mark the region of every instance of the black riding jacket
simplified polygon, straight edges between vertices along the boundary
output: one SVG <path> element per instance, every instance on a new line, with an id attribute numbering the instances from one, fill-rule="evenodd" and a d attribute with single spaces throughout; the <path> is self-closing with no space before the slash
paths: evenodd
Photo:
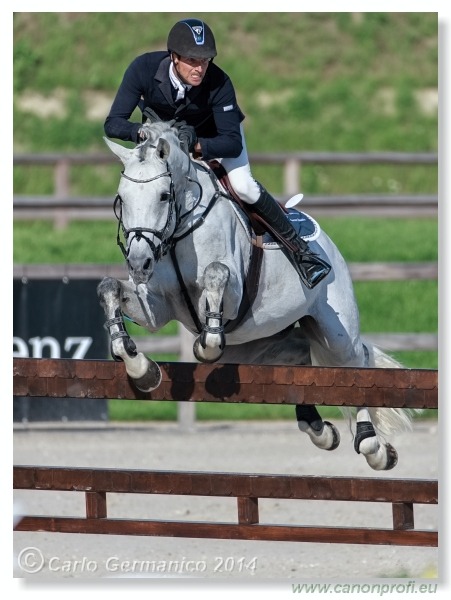
<path id="1" fill-rule="evenodd" d="M 202 83 L 198 86 L 194 86 L 186 92 L 185 97 L 181 102 L 175 102 L 173 88 L 169 75 L 170 57 L 168 52 L 158 51 L 144 54 L 136 58 L 127 69 L 124 76 L 104 125 L 105 134 L 109 137 L 136 142 L 141 124 L 127 121 L 138 105 L 142 111 L 148 106 L 164 121 L 177 119 L 195 127 L 197 136 L 202 148 L 202 155 L 205 160 L 216 158 L 234 158 L 240 155 L 242 148 L 242 140 L 239 123 L 245 118 L 237 104 L 234 87 L 229 77 L 215 63 L 210 63 Z"/>

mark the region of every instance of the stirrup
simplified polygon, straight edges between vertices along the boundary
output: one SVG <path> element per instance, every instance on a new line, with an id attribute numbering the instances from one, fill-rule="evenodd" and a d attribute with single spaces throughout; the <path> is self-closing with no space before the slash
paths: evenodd
<path id="1" fill-rule="evenodd" d="M 292 261 L 291 261 L 302 281 L 309 289 L 313 288 L 328 275 L 331 269 L 330 265 L 321 259 L 311 253 L 304 255 L 297 253 L 292 255 Z M 304 262 L 302 261 L 305 256 L 309 257 L 314 255 L 314 260 L 310 261 L 308 260 Z"/>

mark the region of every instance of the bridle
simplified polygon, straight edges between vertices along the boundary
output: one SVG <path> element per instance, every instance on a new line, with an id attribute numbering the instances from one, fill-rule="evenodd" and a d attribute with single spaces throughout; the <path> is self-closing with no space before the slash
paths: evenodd
<path id="1" fill-rule="evenodd" d="M 115 216 L 118 220 L 117 240 L 117 244 L 120 248 L 125 259 L 128 260 L 130 250 L 133 239 L 140 241 L 141 238 L 147 242 L 151 249 L 156 262 L 160 260 L 167 252 L 171 244 L 171 238 L 167 235 L 171 225 L 174 216 L 177 212 L 174 183 L 171 171 L 168 170 L 151 178 L 142 180 L 133 178 L 129 176 L 122 171 L 121 176 L 134 183 L 139 183 L 143 184 L 152 182 L 162 177 L 170 177 L 170 191 L 162 201 L 169 200 L 169 206 L 167 219 L 164 227 L 160 230 L 143 227 L 125 228 L 122 217 L 122 208 L 123 200 L 119 194 L 116 195 L 113 207 Z M 158 247 L 146 234 L 150 234 L 160 240 Z M 121 230 L 125 239 L 128 243 L 128 251 L 125 247 L 120 237 Z M 132 238 L 128 241 L 131 234 L 133 234 Z"/>

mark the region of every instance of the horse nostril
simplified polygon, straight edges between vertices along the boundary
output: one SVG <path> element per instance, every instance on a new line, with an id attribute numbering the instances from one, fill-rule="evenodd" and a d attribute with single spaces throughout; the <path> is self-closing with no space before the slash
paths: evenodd
<path id="1" fill-rule="evenodd" d="M 149 257 L 144 263 L 143 268 L 143 270 L 147 270 L 150 269 L 151 263 L 151 261 Z"/>

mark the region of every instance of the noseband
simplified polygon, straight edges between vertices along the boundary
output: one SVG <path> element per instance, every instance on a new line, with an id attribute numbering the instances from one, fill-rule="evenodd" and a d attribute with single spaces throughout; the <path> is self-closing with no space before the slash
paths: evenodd
<path id="1" fill-rule="evenodd" d="M 167 238 L 167 234 L 173 219 L 174 213 L 176 212 L 175 191 L 172 173 L 168 170 L 152 178 L 143 180 L 135 179 L 127 175 L 122 171 L 121 176 L 130 181 L 136 183 L 149 183 L 166 176 L 170 177 L 169 207 L 167 220 L 165 226 L 160 230 L 145 227 L 125 228 L 122 218 L 122 197 L 118 194 L 116 195 L 113 206 L 115 215 L 118 220 L 117 243 L 120 248 L 125 259 L 128 260 L 131 244 L 134 238 L 139 242 L 142 238 L 148 243 L 157 262 L 166 254 L 171 244 L 171 238 Z M 160 244 L 157 247 L 152 240 L 145 234 L 150 234 L 160 240 Z M 121 229 L 125 239 L 128 243 L 128 251 L 125 247 L 120 237 Z M 130 240 L 128 238 L 133 234 Z"/>

